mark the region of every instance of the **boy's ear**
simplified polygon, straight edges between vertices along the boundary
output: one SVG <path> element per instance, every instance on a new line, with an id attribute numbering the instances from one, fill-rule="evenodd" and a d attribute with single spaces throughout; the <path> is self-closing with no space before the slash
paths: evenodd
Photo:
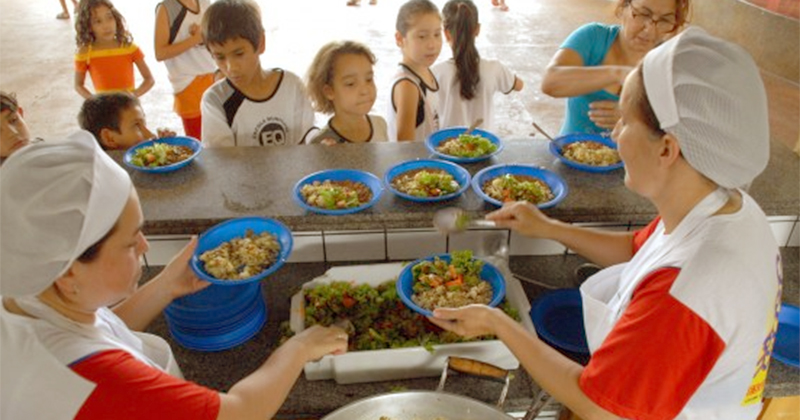
<path id="1" fill-rule="evenodd" d="M 403 46 L 403 37 L 399 31 L 396 31 L 395 34 L 396 45 L 402 48 Z"/>
<path id="2" fill-rule="evenodd" d="M 100 132 L 100 137 L 98 140 L 104 145 L 106 149 L 114 149 L 118 148 L 118 143 L 113 139 L 114 132 L 112 129 L 106 128 L 102 128 Z"/>
<path id="3" fill-rule="evenodd" d="M 263 54 L 265 51 L 265 34 L 262 30 L 259 40 L 259 45 L 257 49 L 257 54 Z"/>

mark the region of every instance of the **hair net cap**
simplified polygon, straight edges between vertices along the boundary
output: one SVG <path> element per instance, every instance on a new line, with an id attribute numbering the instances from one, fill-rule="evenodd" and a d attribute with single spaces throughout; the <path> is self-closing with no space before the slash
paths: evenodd
<path id="1" fill-rule="evenodd" d="M 758 69 L 751 56 L 739 46 L 712 36 L 698 27 L 690 27 L 647 54 L 643 62 L 643 77 L 648 99 L 662 129 L 677 138 L 685 158 L 692 167 L 722 187 L 735 188 L 748 184 L 763 171 L 769 161 L 769 131 L 766 94 Z"/>
<path id="2" fill-rule="evenodd" d="M 43 291 L 62 275 L 83 252 L 104 237 L 115 225 L 130 196 L 132 185 L 129 175 L 102 150 L 89 132 L 81 131 L 59 141 L 40 142 L 22 148 L 8 158 L 0 170 L 0 224 L 2 231 L 0 238 L 0 295 L 14 297 L 38 294 Z"/>

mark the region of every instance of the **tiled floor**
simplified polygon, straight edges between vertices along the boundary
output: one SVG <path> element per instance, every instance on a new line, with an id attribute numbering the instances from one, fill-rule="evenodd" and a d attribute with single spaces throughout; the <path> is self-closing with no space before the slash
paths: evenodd
<path id="1" fill-rule="evenodd" d="M 521 93 L 496 97 L 498 132 L 505 136 L 527 136 L 530 132 L 530 122 L 535 121 L 551 132 L 558 132 L 563 112 L 563 101 L 544 96 L 539 89 L 542 71 L 564 37 L 581 23 L 596 20 L 613 20 L 610 0 L 509 0 L 510 12 L 502 12 L 493 8 L 489 0 L 475 0 L 479 8 L 482 30 L 478 40 L 478 49 L 484 57 L 501 59 L 527 83 Z M 35 136 L 47 138 L 66 134 L 77 127 L 76 117 L 83 99 L 73 90 L 72 58 L 75 48 L 72 22 L 54 19 L 60 8 L 55 0 L 0 0 L 0 89 L 15 92 L 25 110 L 25 116 Z M 319 47 L 333 39 L 356 39 L 369 45 L 378 57 L 376 71 L 378 98 L 374 110 L 382 114 L 386 108 L 390 79 L 401 54 L 393 41 L 394 23 L 401 0 L 380 0 L 377 6 L 346 7 L 345 0 L 260 0 L 268 43 L 262 61 L 266 67 L 281 67 L 303 75 Z M 153 52 L 154 10 L 158 0 L 115 0 L 115 4 L 127 20 L 135 41 L 145 52 L 147 61 L 156 79 L 156 86 L 141 99 L 151 127 L 166 127 L 181 131 L 180 121 L 172 112 L 172 98 L 164 64 L 155 61 Z M 449 48 L 445 45 L 440 60 L 450 56 Z M 445 0 L 434 0 L 441 7 Z"/>

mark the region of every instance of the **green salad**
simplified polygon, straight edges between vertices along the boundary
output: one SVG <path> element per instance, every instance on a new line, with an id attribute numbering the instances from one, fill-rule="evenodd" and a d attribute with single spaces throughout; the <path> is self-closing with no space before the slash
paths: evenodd
<path id="1" fill-rule="evenodd" d="M 457 137 L 448 139 L 440 143 L 436 150 L 442 153 L 456 157 L 471 158 L 483 156 L 495 152 L 498 146 L 485 137 L 473 134 L 462 134 Z"/>
<path id="2" fill-rule="evenodd" d="M 360 182 L 350 181 L 338 181 L 326 180 L 322 182 L 318 181 L 303 185 L 300 190 L 300 193 L 308 205 L 324 209 L 333 210 L 337 210 L 358 207 L 367 203 L 372 199 L 372 192 L 368 186 Z"/>
<path id="3" fill-rule="evenodd" d="M 146 167 L 150 168 L 171 165 L 187 159 L 193 154 L 193 150 L 187 146 L 177 146 L 164 143 L 156 143 L 151 146 L 142 147 L 136 150 L 130 161 L 135 165 L 141 167 Z"/>
<path id="4" fill-rule="evenodd" d="M 476 286 L 482 282 L 480 275 L 484 262 L 478 259 L 473 259 L 472 250 L 452 251 L 450 263 L 437 257 L 432 261 L 424 261 L 417 264 L 411 269 L 414 281 L 412 288 L 416 294 L 442 285 L 451 290 L 457 290 L 466 287 Z"/>
<path id="5" fill-rule="evenodd" d="M 460 186 L 455 180 L 452 175 L 443 170 L 431 169 L 423 169 L 421 170 L 409 171 L 399 175 L 392 180 L 392 186 L 400 192 L 417 197 L 439 197 L 457 192 Z"/>
<path id="6" fill-rule="evenodd" d="M 348 324 L 349 346 L 350 351 L 413 347 L 422 346 L 432 352 L 434 345 L 451 343 L 495 339 L 491 336 L 486 336 L 475 339 L 467 339 L 450 332 L 444 331 L 432 324 L 423 316 L 407 308 L 400 299 L 396 290 L 395 280 L 390 280 L 375 287 L 365 284 L 356 285 L 346 281 L 338 281 L 305 290 L 305 328 L 319 324 L 324 326 Z M 520 320 L 518 312 L 504 300 L 500 306 L 504 312 L 516 320 Z M 281 344 L 293 334 L 286 322 L 281 325 L 282 337 Z"/>

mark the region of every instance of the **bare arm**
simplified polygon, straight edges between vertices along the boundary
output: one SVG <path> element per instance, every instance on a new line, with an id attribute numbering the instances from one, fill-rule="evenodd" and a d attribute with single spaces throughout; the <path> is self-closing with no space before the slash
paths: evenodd
<path id="1" fill-rule="evenodd" d="M 77 93 L 78 93 L 85 99 L 90 99 L 93 95 L 85 86 L 86 72 L 75 71 L 74 80 L 74 87 Z"/>
<path id="2" fill-rule="evenodd" d="M 135 89 L 133 93 L 136 97 L 140 97 L 149 91 L 154 85 L 154 79 L 149 68 L 145 62 L 144 58 L 140 58 L 134 62 L 143 78 L 142 83 Z"/>
<path id="3" fill-rule="evenodd" d="M 484 305 L 472 305 L 456 309 L 437 309 L 431 321 L 443 328 L 467 337 L 491 334 L 496 335 L 514 354 L 534 381 L 556 399 L 568 407 L 583 419 L 592 420 L 606 420 L 619 419 L 616 415 L 607 411 L 592 401 L 580 388 L 579 379 L 583 370 L 582 366 L 562 355 L 539 339 L 535 334 L 531 334 L 518 323 L 496 308 L 490 308 Z"/>
<path id="4" fill-rule="evenodd" d="M 138 289 L 133 295 L 113 308 L 114 313 L 121 318 L 131 330 L 143 331 L 174 299 L 201 290 L 210 284 L 198 279 L 191 270 L 188 264 L 197 243 L 197 238 L 193 237 L 180 253 L 176 255 L 158 275 Z"/>
<path id="5" fill-rule="evenodd" d="M 411 141 L 416 140 L 415 135 L 417 106 L 420 99 L 420 93 L 415 84 L 407 80 L 402 80 L 396 84 L 393 90 L 393 98 L 397 111 L 396 125 L 397 127 L 397 137 L 398 141 Z"/>
<path id="6" fill-rule="evenodd" d="M 515 75 L 515 79 L 514 84 L 512 90 L 517 92 L 522 90 L 524 86 L 524 84 L 523 80 L 516 76 Z"/>
<path id="7" fill-rule="evenodd" d="M 190 27 L 190 37 L 181 41 L 173 43 L 169 43 L 169 24 L 166 9 L 160 4 L 158 8 L 156 20 L 154 42 L 155 57 L 157 61 L 162 61 L 177 56 L 190 49 L 198 45 L 202 42 L 202 35 L 199 26 L 195 24 Z"/>
<path id="8" fill-rule="evenodd" d="M 575 252 L 604 267 L 628 261 L 633 257 L 633 232 L 613 232 L 576 226 L 547 217 L 539 209 L 527 202 L 518 202 L 505 205 L 500 209 L 487 215 L 487 219 L 495 221 L 498 227 L 510 228 L 526 236 L 556 240 Z"/>
<path id="9" fill-rule="evenodd" d="M 306 362 L 318 359 L 327 354 L 343 353 L 347 348 L 347 334 L 337 327 L 328 327 L 315 326 L 295 336 L 278 348 L 260 368 L 234 385 L 227 394 L 221 394 L 221 405 L 217 420 L 260 420 L 272 418 L 282 405 L 300 374 Z"/>
<path id="10" fill-rule="evenodd" d="M 541 86 L 542 91 L 546 94 L 553 97 L 571 97 L 583 95 L 600 90 L 621 85 L 628 73 L 633 69 L 629 66 L 615 65 L 585 66 L 582 58 L 577 51 L 567 48 L 558 50 L 546 69 Z"/>

